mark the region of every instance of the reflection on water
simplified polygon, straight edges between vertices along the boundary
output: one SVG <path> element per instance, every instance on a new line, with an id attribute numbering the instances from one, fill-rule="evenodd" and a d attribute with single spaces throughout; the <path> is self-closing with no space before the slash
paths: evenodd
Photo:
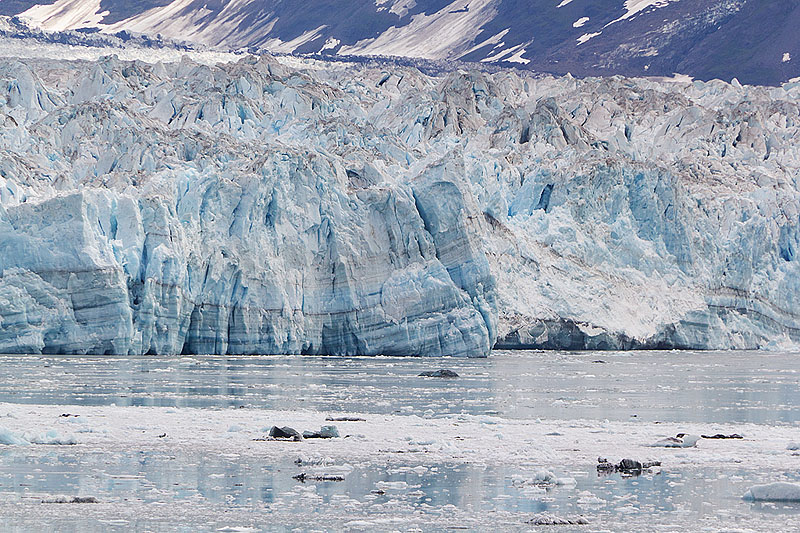
<path id="1" fill-rule="evenodd" d="M 7 501 L 11 494 L 21 502 L 46 502 L 60 494 L 91 496 L 103 503 L 147 503 L 211 505 L 221 504 L 227 508 L 273 509 L 304 514 L 345 512 L 355 503 L 361 516 L 390 513 L 404 515 L 451 505 L 485 517 L 494 512 L 533 513 L 546 512 L 560 516 L 588 516 L 596 524 L 624 520 L 639 521 L 668 517 L 672 520 L 694 522 L 714 511 L 723 515 L 744 517 L 756 511 L 796 516 L 800 509 L 793 504 L 758 506 L 742 501 L 741 494 L 756 481 L 752 475 L 712 469 L 677 472 L 651 472 L 639 477 L 598 476 L 596 472 L 578 471 L 555 472 L 575 480 L 564 485 L 540 486 L 524 482 L 535 477 L 535 472 L 517 468 L 437 464 L 421 466 L 385 465 L 302 465 L 288 461 L 278 464 L 265 464 L 236 456 L 211 457 L 155 452 L 102 454 L 61 451 L 37 454 L 28 450 L 10 448 L 0 451 L 0 491 Z M 345 481 L 301 483 L 291 478 L 300 472 L 327 472 L 344 473 Z M 800 475 L 789 475 L 785 480 L 798 481 Z"/>
<path id="2" fill-rule="evenodd" d="M 800 480 L 800 474 L 688 467 L 675 471 L 654 471 L 639 477 L 598 476 L 596 472 L 555 465 L 549 469 L 558 477 L 575 481 L 544 487 L 532 482 L 537 473 L 526 465 L 498 467 L 411 462 L 396 457 L 362 464 L 295 463 L 291 457 L 279 462 L 233 454 L 214 457 L 192 454 L 190 444 L 174 451 L 102 452 L 74 447 L 0 447 L 0 507 L 18 530 L 215 530 L 235 522 L 269 530 L 414 529 L 529 530 L 523 519 L 543 511 L 558 516 L 587 516 L 591 530 L 628 531 L 733 528 L 785 530 L 800 514 L 797 504 L 751 504 L 740 499 L 747 488 L 758 483 Z M 58 405 L 164 406 L 222 408 L 243 405 L 256 408 L 307 409 L 329 412 L 498 415 L 509 418 L 605 419 L 682 422 L 751 422 L 772 424 L 800 422 L 800 356 L 790 354 L 662 352 L 604 353 L 500 352 L 487 359 L 356 358 L 326 357 L 74 357 L 0 356 L 0 402 Z M 342 482 L 299 482 L 292 477 L 304 472 L 310 475 L 344 475 Z M 461 376 L 455 380 L 419 377 L 421 370 L 452 369 Z M 61 495 L 98 498 L 99 504 L 50 504 Z"/>
<path id="3" fill-rule="evenodd" d="M 488 359 L 293 357 L 202 357 L 180 358 L 142 357 L 69 357 L 1 356 L 0 361 L 0 401 L 17 403 L 139 406 L 226 407 L 245 405 L 252 407 L 374 413 L 412 412 L 494 414 L 512 418 L 612 419 L 625 420 L 634 415 L 645 421 L 694 422 L 743 422 L 768 423 L 800 421 L 800 355 L 751 352 L 643 352 L 611 353 L 497 352 Z M 462 377 L 455 379 L 419 378 L 419 371 L 445 367 L 454 370 Z"/>

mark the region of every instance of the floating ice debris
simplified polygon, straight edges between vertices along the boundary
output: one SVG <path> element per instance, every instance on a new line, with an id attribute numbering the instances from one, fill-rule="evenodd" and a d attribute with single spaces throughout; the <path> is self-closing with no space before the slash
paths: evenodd
<path id="1" fill-rule="evenodd" d="M 791 451 L 795 451 L 800 450 L 800 443 L 794 442 L 790 442 L 787 446 L 787 450 Z"/>
<path id="2" fill-rule="evenodd" d="M 753 501 L 767 501 L 800 502 L 800 484 L 784 482 L 777 482 L 769 484 L 752 486 L 744 495 L 742 499 Z"/>
<path id="3" fill-rule="evenodd" d="M 543 513 L 535 516 L 526 522 L 527 524 L 541 526 L 564 525 L 585 525 L 590 524 L 588 520 L 582 517 L 568 518 L 563 518 L 547 513 Z"/>
<path id="4" fill-rule="evenodd" d="M 517 487 L 526 486 L 534 486 L 545 487 L 549 486 L 574 484 L 575 480 L 572 478 L 565 478 L 561 479 L 556 477 L 554 473 L 545 469 L 538 469 L 531 478 L 527 478 L 521 475 L 516 475 L 512 476 L 512 485 Z"/>
<path id="5" fill-rule="evenodd" d="M 378 481 L 375 485 L 378 490 L 403 490 L 408 488 L 408 483 L 404 481 Z"/>
<path id="6" fill-rule="evenodd" d="M 695 447 L 701 437 L 696 435 L 689 435 L 684 433 L 680 433 L 675 437 L 668 437 L 660 440 L 650 445 L 654 447 L 679 448 L 684 448 Z"/>
<path id="7" fill-rule="evenodd" d="M 0 444 L 7 445 L 27 445 L 31 443 L 24 439 L 7 429 L 0 426 Z"/>
<path id="8" fill-rule="evenodd" d="M 98 503 L 100 502 L 94 497 L 82 497 L 56 496 L 51 498 L 43 498 L 40 503 L 75 504 Z"/>
<path id="9" fill-rule="evenodd" d="M 23 435 L 26 440 L 33 444 L 54 445 L 73 445 L 77 444 L 77 439 L 72 435 L 62 435 L 56 430 L 50 430 L 39 434 L 29 434 L 27 433 Z"/>
<path id="10" fill-rule="evenodd" d="M 322 426 L 319 431 L 304 431 L 302 435 L 305 439 L 319 438 L 323 439 L 338 438 L 340 435 L 337 427 L 332 425 Z"/>

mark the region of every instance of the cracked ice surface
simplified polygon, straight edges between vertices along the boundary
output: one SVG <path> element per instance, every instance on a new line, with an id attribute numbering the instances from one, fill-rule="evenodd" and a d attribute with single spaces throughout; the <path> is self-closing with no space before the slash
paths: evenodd
<path id="1" fill-rule="evenodd" d="M 798 209 L 797 84 L 776 88 L 745 87 L 718 82 L 691 84 L 649 80 L 522 77 L 515 73 L 450 72 L 434 77 L 409 69 L 292 61 L 292 68 L 266 56 L 222 64 L 128 62 L 110 56 L 96 61 L 0 59 L 0 352 L 163 354 L 190 353 L 278 353 L 486 355 L 499 337 L 503 346 L 576 348 L 688 347 L 705 348 L 786 348 L 798 342 Z"/>

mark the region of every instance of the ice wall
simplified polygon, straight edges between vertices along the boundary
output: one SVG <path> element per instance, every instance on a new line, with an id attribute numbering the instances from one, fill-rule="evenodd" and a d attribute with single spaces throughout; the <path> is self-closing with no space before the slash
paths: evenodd
<path id="1" fill-rule="evenodd" d="M 457 71 L 436 79 L 409 68 L 393 69 L 297 61 L 293 69 L 266 56 L 223 65 L 128 62 L 109 57 L 98 61 L 0 60 L 0 352 L 173 354 L 184 353 L 297 353 L 485 356 L 496 341 L 507 347 L 596 348 L 669 347 L 718 348 L 791 347 L 800 339 L 798 251 L 798 85 L 774 89 L 734 86 L 720 82 L 685 84 L 616 78 L 582 80 Z"/>

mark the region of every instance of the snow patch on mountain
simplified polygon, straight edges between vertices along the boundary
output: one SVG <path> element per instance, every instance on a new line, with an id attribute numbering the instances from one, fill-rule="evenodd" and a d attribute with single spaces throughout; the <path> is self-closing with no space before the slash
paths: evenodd
<path id="1" fill-rule="evenodd" d="M 407 15 L 409 10 L 414 8 L 417 5 L 416 0 L 376 0 L 375 5 L 379 7 L 378 12 L 387 8 L 385 6 L 391 2 L 392 6 L 388 9 L 390 13 L 398 15 L 401 19 Z"/>
<path id="2" fill-rule="evenodd" d="M 247 9 L 253 6 L 253 0 L 233 0 L 223 3 L 222 8 L 212 11 L 208 7 L 196 8 L 194 0 L 175 0 L 166 6 L 153 8 L 130 18 L 110 25 L 99 25 L 104 31 L 113 32 L 125 29 L 131 31 L 145 33 L 160 33 L 176 39 L 183 39 L 210 45 L 225 46 L 235 49 L 241 48 L 245 44 L 262 38 L 270 32 L 276 21 L 270 11 L 262 9 L 252 12 Z M 314 31 L 309 29 L 306 33 Z"/>
<path id="3" fill-rule="evenodd" d="M 465 10 L 465 0 L 456 0 L 431 15 L 421 13 L 413 16 L 410 23 L 403 26 L 390 28 L 374 39 L 364 39 L 350 46 L 343 46 L 340 50 L 340 54 L 402 56 L 441 59 L 459 56 L 470 47 L 482 30 L 483 25 L 492 20 L 497 13 L 498 0 L 473 0 Z"/>
<path id="4" fill-rule="evenodd" d="M 572 26 L 575 28 L 579 28 L 584 26 L 590 19 L 589 17 L 582 17 L 580 18 L 574 22 Z"/>
<path id="5" fill-rule="evenodd" d="M 606 24 L 606 27 L 623 20 L 627 20 L 647 9 L 652 8 L 656 9 L 665 7 L 672 2 L 676 2 L 680 0 L 625 0 L 624 7 L 626 11 L 622 16 Z"/>
<path id="6" fill-rule="evenodd" d="M 23 18 L 35 20 L 45 29 L 52 31 L 59 31 L 82 27 L 90 27 L 99 25 L 104 16 L 108 15 L 108 11 L 101 11 L 101 0 L 58 0 L 51 5 L 35 5 L 20 15 Z"/>
<path id="7" fill-rule="evenodd" d="M 589 41 L 589 40 L 602 34 L 602 32 L 593 32 L 589 33 L 586 33 L 582 35 L 577 39 L 576 38 L 577 44 L 579 46 Z"/>

